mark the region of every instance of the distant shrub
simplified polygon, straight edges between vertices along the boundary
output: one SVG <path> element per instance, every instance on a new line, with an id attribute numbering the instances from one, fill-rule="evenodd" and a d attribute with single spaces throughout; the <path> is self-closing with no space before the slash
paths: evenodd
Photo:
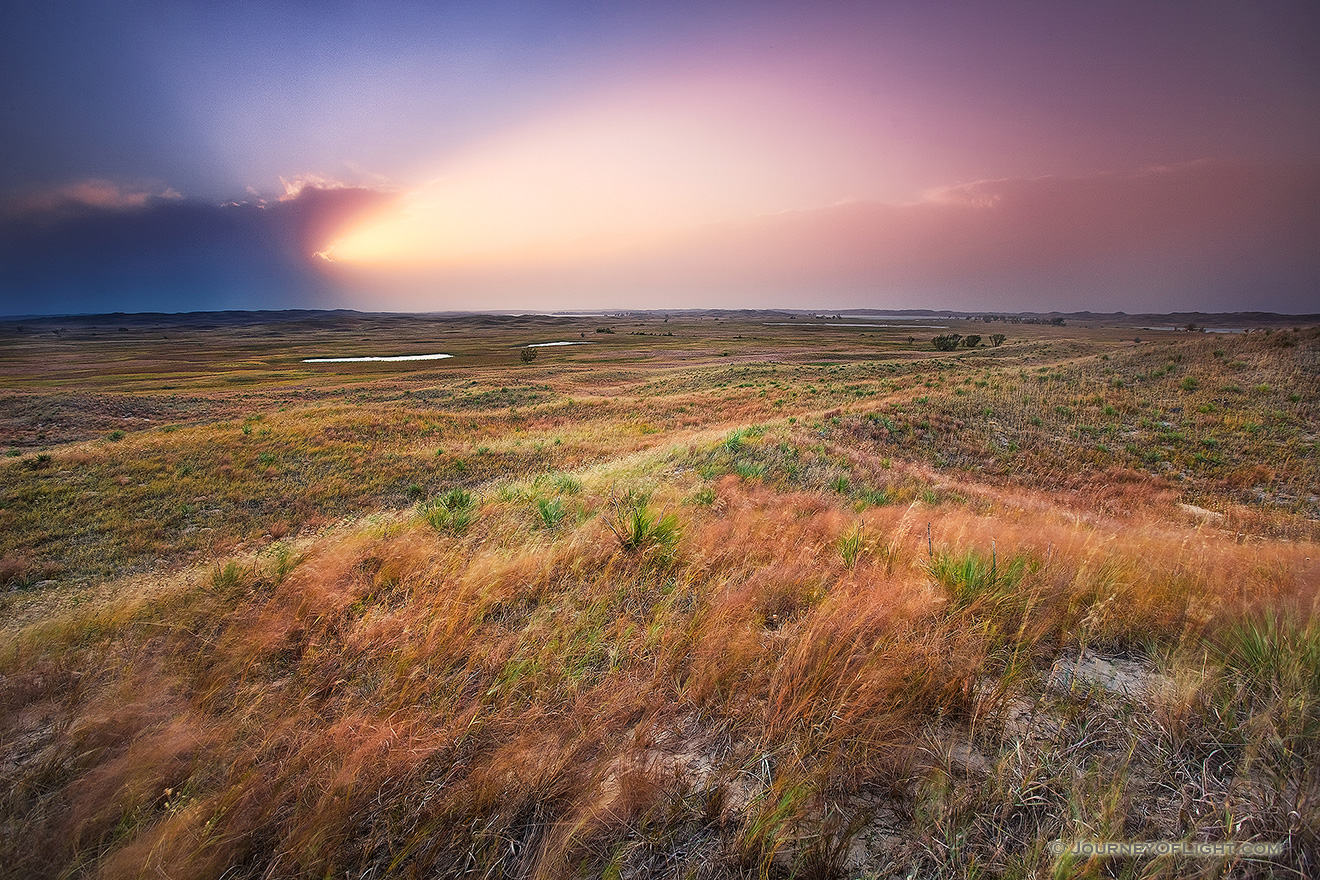
<path id="1" fill-rule="evenodd" d="M 999 347 L 1005 342 L 1007 338 L 1005 334 L 994 334 L 989 338 L 993 347 Z"/>
<path id="2" fill-rule="evenodd" d="M 936 350 L 943 351 L 954 351 L 958 346 L 962 339 L 961 334 L 948 334 L 934 337 L 932 340 L 932 344 Z"/>
<path id="3" fill-rule="evenodd" d="M 530 363 L 536 359 L 538 353 L 536 349 L 527 347 L 521 348 L 520 356 L 523 363 Z"/>
<path id="4" fill-rule="evenodd" d="M 975 348 L 981 343 L 982 337 L 976 334 L 970 334 L 963 339 L 963 345 L 967 348 Z"/>
<path id="5" fill-rule="evenodd" d="M 1180 387 L 1185 391 L 1193 391 L 1197 389 L 1199 385 L 1199 381 L 1196 377 L 1190 376 L 1186 376 L 1180 383 Z"/>
<path id="6" fill-rule="evenodd" d="M 30 587 L 35 581 L 31 573 L 31 568 L 26 558 L 7 554 L 0 558 L 0 585 L 11 586 L 22 588 Z"/>
<path id="7" fill-rule="evenodd" d="M 107 439 L 113 442 L 121 441 L 125 435 L 125 431 L 116 429 L 112 431 L 107 435 Z"/>

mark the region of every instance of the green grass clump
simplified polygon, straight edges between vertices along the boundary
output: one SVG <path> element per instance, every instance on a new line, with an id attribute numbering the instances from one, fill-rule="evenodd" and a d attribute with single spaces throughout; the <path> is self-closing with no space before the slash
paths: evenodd
<path id="1" fill-rule="evenodd" d="M 570 474 L 561 473 L 555 475 L 553 479 L 553 484 L 558 491 L 565 494 L 579 494 L 582 490 L 582 483 L 578 478 Z"/>
<path id="2" fill-rule="evenodd" d="M 621 548 L 631 554 L 651 557 L 658 561 L 668 561 L 675 555 L 682 533 L 682 527 L 675 513 L 662 514 L 651 510 L 646 496 L 629 494 L 622 499 L 613 502 L 614 515 L 607 521 L 607 525 L 619 541 Z"/>
<path id="3" fill-rule="evenodd" d="M 864 489 L 858 493 L 858 499 L 865 504 L 876 507 L 882 507 L 895 502 L 896 498 L 893 492 L 886 488 L 878 488 L 876 489 Z"/>
<path id="4" fill-rule="evenodd" d="M 553 530 L 558 527 L 566 515 L 566 510 L 561 500 L 538 498 L 536 502 L 536 507 L 542 526 L 548 530 Z"/>
<path id="5" fill-rule="evenodd" d="M 730 319 L 673 322 L 687 338 L 671 353 L 652 341 L 609 349 L 609 341 L 661 319 L 629 318 L 600 348 L 559 351 L 530 384 L 511 371 L 505 320 L 335 317 L 365 334 L 454 347 L 461 360 L 415 367 L 348 365 L 225 377 L 328 344 L 325 326 L 206 332 L 205 345 L 135 343 L 120 361 L 101 344 L 3 337 L 25 360 L 8 378 L 6 456 L 0 456 L 0 579 L 0 663 L 1 862 L 13 876 L 336 876 L 635 877 L 1070 876 L 1199 870 L 1202 865 L 1052 861 L 1049 839 L 1288 840 L 1283 862 L 1203 866 L 1235 877 L 1315 876 L 1320 632 L 1314 613 L 1317 461 L 1318 331 L 1224 339 L 1118 344 L 1111 329 L 1017 330 L 1014 347 L 921 359 L 893 333 L 835 335 L 819 363 L 821 333 Z M 1125 687 L 1058 688 L 1062 662 L 1080 676 L 1113 668 Z M 1189 524 L 1179 500 L 1220 512 L 1215 523 Z M 649 490 L 602 497 L 593 490 L 609 478 Z"/>
<path id="6" fill-rule="evenodd" d="M 460 534 L 465 531 L 475 519 L 476 502 L 471 493 L 462 489 L 454 488 L 422 508 L 422 514 L 429 524 L 438 531 Z"/>
<path id="7" fill-rule="evenodd" d="M 692 503 L 704 506 L 710 506 L 716 501 L 716 493 L 713 487 L 707 486 L 703 486 L 694 493 L 691 499 Z"/>
<path id="8" fill-rule="evenodd" d="M 949 590 L 956 604 L 964 607 L 981 597 L 999 597 L 1013 592 L 1029 568 L 1029 560 L 1020 556 L 1000 562 L 994 553 L 988 556 L 975 550 L 962 553 L 937 553 L 930 557 L 928 566 L 932 576 Z"/>

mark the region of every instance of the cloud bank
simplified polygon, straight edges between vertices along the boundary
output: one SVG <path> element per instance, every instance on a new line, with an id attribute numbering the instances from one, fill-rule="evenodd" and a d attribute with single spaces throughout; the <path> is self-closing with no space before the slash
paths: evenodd
<path id="1" fill-rule="evenodd" d="M 332 263 L 322 255 L 345 229 L 405 201 L 398 194 L 311 179 L 290 184 L 281 199 L 216 206 L 158 190 L 87 183 L 27 199 L 0 216 L 0 291 L 7 315 L 242 308 L 350 308 L 388 310 L 751 307 L 847 308 L 944 308 L 977 311 L 1230 311 L 1248 308 L 1293 313 L 1314 312 L 1320 287 L 1320 161 L 1262 164 L 1202 161 L 1129 173 L 989 180 L 942 187 L 904 205 L 865 200 L 719 222 L 663 237 L 646 246 L 604 256 L 588 247 L 552 258 L 509 255 L 457 266 Z"/>
<path id="2" fill-rule="evenodd" d="M 279 200 L 217 205 L 182 197 L 174 192 L 121 186 L 105 181 L 84 181 L 42 193 L 24 195 L 0 215 L 0 310 L 9 315 L 94 313 L 116 311 L 181 311 L 223 309 L 338 307 L 341 291 L 319 272 L 315 251 L 352 217 L 391 198 L 388 194 L 364 188 L 300 185 Z"/>
<path id="3" fill-rule="evenodd" d="M 1313 312 L 1320 286 L 1320 161 L 1266 165 L 1202 161 L 1123 174 L 980 181 L 937 189 L 908 204 L 858 201 L 710 225 L 627 256 L 574 264 L 505 261 L 447 271 L 333 267 L 341 282 L 396 308 L 695 307 L 934 307 L 973 310 L 1233 310 L 1248 307 L 1296 313 Z"/>

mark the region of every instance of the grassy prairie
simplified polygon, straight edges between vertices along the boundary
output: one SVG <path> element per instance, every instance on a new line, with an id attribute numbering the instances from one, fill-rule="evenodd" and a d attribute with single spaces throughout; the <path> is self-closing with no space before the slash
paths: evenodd
<path id="1" fill-rule="evenodd" d="M 1240 334 L 1149 331 L 1131 323 L 1005 324 L 931 318 L 889 328 L 765 312 L 567 317 L 283 315 L 70 319 L 0 324 L 0 469 L 0 859 L 15 876 L 124 877 L 901 877 L 1312 876 L 1320 871 L 1320 487 L 1320 329 L 1277 326 Z M 1095 858 L 1051 852 L 1051 840 L 1279 841 L 1279 856 Z M 445 361 L 306 364 L 304 357 L 452 353 Z M 984 345 L 937 352 L 932 336 L 982 333 Z M 544 347 L 526 363 L 520 345 L 561 341 L 579 345 Z"/>

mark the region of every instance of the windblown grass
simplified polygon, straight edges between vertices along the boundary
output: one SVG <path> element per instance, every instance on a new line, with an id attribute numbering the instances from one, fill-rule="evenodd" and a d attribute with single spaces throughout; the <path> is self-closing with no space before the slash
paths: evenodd
<path id="1" fill-rule="evenodd" d="M 805 347 L 790 364 L 718 358 L 644 369 L 619 345 L 640 345 L 619 331 L 596 354 L 544 355 L 526 369 L 551 371 L 525 387 L 500 382 L 497 366 L 390 386 L 349 384 L 332 411 L 323 400 L 195 425 L 11 457 L 3 522 L 11 603 L 37 598 L 55 557 L 82 575 L 155 566 L 151 589 L 51 613 L 0 643 L 0 862 L 12 876 L 180 877 L 736 877 L 1312 875 L 1320 870 L 1320 574 L 1305 505 L 1277 504 L 1315 464 L 1302 436 L 1312 401 L 1269 389 L 1308 386 L 1312 338 L 1209 340 L 1131 349 L 1045 341 L 919 361 L 826 361 Z M 1275 861 L 1080 862 L 1047 850 L 1053 839 L 1280 840 L 1285 854 Z M 130 524 L 196 502 L 176 525 L 207 517 L 215 532 L 173 551 L 168 530 L 134 548 Z M 1096 432 L 1063 430 L 1106 420 L 1174 456 L 1089 456 Z M 1206 412 L 1228 375 L 1240 376 L 1246 409 Z M 1231 476 L 1257 455 L 1273 473 L 1239 487 Z M 1224 459 L 1206 470 L 1179 450 L 1191 443 Z M 1048 361 L 1046 382 L 1019 373 L 1028 356 Z M 749 346 L 721 327 L 718 346 L 746 357 Z M 697 345 L 679 335 L 659 342 L 677 359 Z M 316 516 L 352 523 L 315 538 Z M 1123 380 L 1095 403 L 1091 379 Z M 300 456 L 319 447 L 326 482 Z M 19 526 L 45 529 L 53 554 Z M 1024 455 L 1011 467 L 998 435 Z M 1222 519 L 1177 507 L 1188 498 Z"/>
<path id="2" fill-rule="evenodd" d="M 1177 528 L 1119 543 L 1120 526 L 1038 514 L 1019 523 L 953 506 L 928 512 L 938 553 L 927 559 L 925 525 L 895 506 L 854 514 L 829 495 L 787 495 L 729 477 L 716 488 L 721 507 L 684 507 L 683 552 L 663 568 L 632 564 L 664 518 L 633 500 L 635 542 L 615 538 L 605 518 L 588 518 L 550 542 L 501 550 L 503 529 L 525 515 L 520 501 L 488 502 L 465 535 L 410 526 L 319 546 L 297 563 L 221 564 L 205 588 L 134 608 L 90 614 L 12 642 L 4 658 L 5 742 L 16 743 L 3 821 L 37 843 L 6 852 L 8 863 L 31 875 L 81 865 L 107 876 L 151 870 L 192 877 L 243 864 L 251 874 L 478 871 L 560 877 L 657 864 L 663 848 L 705 847 L 711 877 L 796 869 L 832 872 L 878 811 L 913 816 L 907 847 L 876 851 L 951 874 L 967 853 L 998 870 L 1049 864 L 1048 852 L 997 849 L 1006 839 L 1147 831 L 1152 820 L 1181 837 L 1214 830 L 1177 813 L 1110 807 L 1113 792 L 1144 789 L 1167 777 L 1145 737 L 1169 716 L 1134 707 L 1095 733 L 1068 733 L 1093 710 L 1048 696 L 1037 711 L 1059 730 L 1047 742 L 1009 733 L 1004 718 L 1058 660 L 1097 643 L 1203 663 L 1206 683 L 1181 710 L 1178 768 L 1199 760 L 1196 742 L 1240 743 L 1217 764 L 1221 778 L 1285 784 L 1295 806 L 1314 783 L 1314 667 L 1315 626 L 1263 616 L 1264 602 L 1314 606 L 1314 568 L 1295 545 L 1203 539 L 1195 546 Z M 1252 814 L 1254 834 L 1292 839 L 1294 865 L 1316 826 L 1264 810 Z M 907 548 L 892 563 L 863 552 L 848 566 L 836 546 L 851 528 Z M 1072 736 L 1132 753 L 1125 769 L 1060 751 Z M 958 762 L 968 737 L 985 756 L 981 771 Z M 609 516 L 618 498 L 585 495 L 584 502 Z M 991 561 L 986 532 L 1014 554 Z"/>

